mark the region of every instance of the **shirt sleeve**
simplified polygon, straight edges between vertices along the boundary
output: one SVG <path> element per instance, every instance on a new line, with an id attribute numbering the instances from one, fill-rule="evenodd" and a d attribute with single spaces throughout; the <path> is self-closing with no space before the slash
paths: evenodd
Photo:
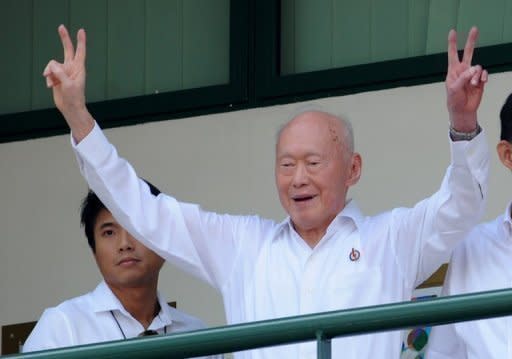
<path id="1" fill-rule="evenodd" d="M 27 339 L 23 345 L 22 352 L 28 352 L 44 350 L 54 349 L 76 345 L 74 341 L 70 324 L 68 318 L 60 311 L 56 308 L 50 308 L 45 310 Z"/>
<path id="2" fill-rule="evenodd" d="M 435 326 L 433 327 L 428 340 L 426 356 L 427 359 L 467 359 L 467 351 L 464 342 L 459 336 L 457 332 L 456 323 L 447 325 Z M 447 296 L 455 294 L 459 294 L 453 287 L 453 274 L 452 269 L 454 266 L 452 262 L 447 273 L 442 292 L 442 296 Z"/>
<path id="3" fill-rule="evenodd" d="M 97 124 L 91 133 L 77 145 L 73 144 L 81 172 L 91 188 L 98 196 L 120 224 L 138 240 L 170 262 L 219 289 L 229 280 L 240 251 L 241 243 L 248 237 L 259 238 L 258 231 L 264 221 L 255 216 L 233 216 L 204 211 L 197 205 L 178 202 L 175 198 L 162 194 L 156 197 L 151 194 L 146 183 L 139 178 L 134 169 L 127 161 L 119 156 L 114 146 L 110 144 Z"/>
<path id="4" fill-rule="evenodd" d="M 447 170 L 439 190 L 432 196 L 418 203 L 411 209 L 394 209 L 392 216 L 392 230 L 395 234 L 394 249 L 397 262 L 409 286 L 413 288 L 420 284 L 426 279 L 442 264 L 448 262 L 451 254 L 456 245 L 462 240 L 479 221 L 484 213 L 487 196 L 489 161 L 488 145 L 483 130 L 477 137 L 470 141 L 450 142 L 451 148 L 451 163 Z"/>
<path id="5" fill-rule="evenodd" d="M 428 340 L 426 356 L 427 359 L 467 359 L 467 356 L 462 344 L 458 339 L 453 325 L 445 325 L 441 326 L 433 327 Z"/>

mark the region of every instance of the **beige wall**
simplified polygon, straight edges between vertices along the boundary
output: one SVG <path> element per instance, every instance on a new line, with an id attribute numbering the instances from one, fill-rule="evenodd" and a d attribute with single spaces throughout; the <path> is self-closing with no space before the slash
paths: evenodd
<path id="1" fill-rule="evenodd" d="M 67 135 L 29 141 L 0 144 L 1 201 L 0 226 L 0 325 L 36 320 L 44 308 L 94 288 L 100 277 L 79 225 L 79 202 L 87 188 L 79 174 Z M 201 203 L 205 208 L 230 213 L 255 213 L 278 219 L 284 216 L 275 192 L 273 178 L 273 157 L 275 134 L 278 127 L 298 105 L 293 104 L 107 130 L 107 134 L 123 156 L 130 160 L 139 173 L 167 192 L 184 201 Z M 447 135 L 448 124 L 443 83 L 394 89 L 313 101 L 324 106 L 326 110 L 346 115 L 354 123 L 356 148 L 363 155 L 363 176 L 351 194 L 369 215 L 394 206 L 407 206 L 436 190 L 449 159 Z M 508 185 L 511 176 L 498 164 L 494 149 L 498 136 L 498 111 L 511 88 L 512 72 L 491 76 L 480 112 L 480 122 L 487 132 L 492 152 L 491 187 L 487 218 L 495 217 L 502 212 L 511 193 Z M 220 298 L 212 289 L 167 266 L 161 275 L 161 290 L 169 299 L 177 300 L 179 308 L 203 318 L 211 326 L 225 323 Z M 212 305 L 203 305 L 206 298 Z"/>

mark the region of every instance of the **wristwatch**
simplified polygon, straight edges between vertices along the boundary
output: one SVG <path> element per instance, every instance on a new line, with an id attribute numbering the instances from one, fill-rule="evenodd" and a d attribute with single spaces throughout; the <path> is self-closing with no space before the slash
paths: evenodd
<path id="1" fill-rule="evenodd" d="M 481 131 L 482 129 L 478 123 L 476 129 L 470 132 L 460 132 L 456 130 L 450 125 L 449 134 L 450 132 L 450 137 L 452 141 L 469 141 L 476 137 Z"/>

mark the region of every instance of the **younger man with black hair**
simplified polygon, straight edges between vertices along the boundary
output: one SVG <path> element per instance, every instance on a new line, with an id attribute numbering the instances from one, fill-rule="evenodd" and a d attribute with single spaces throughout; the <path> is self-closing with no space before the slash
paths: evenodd
<path id="1" fill-rule="evenodd" d="M 124 339 L 140 336 L 178 332 L 205 328 L 200 320 L 175 309 L 169 306 L 164 298 L 157 292 L 158 278 L 164 259 L 134 239 L 113 217 L 94 193 L 90 190 L 82 204 L 81 215 L 81 222 L 99 269 L 104 279 L 93 291 L 81 296 L 67 300 L 55 307 L 45 310 L 23 347 L 25 352 Z M 155 187 L 147 182 L 152 194 L 156 196 L 161 192 Z"/>
<path id="2" fill-rule="evenodd" d="M 490 222 L 479 224 L 456 249 L 452 256 L 443 289 L 443 295 L 450 295 L 510 288 L 512 283 L 512 202 L 509 202 L 503 215 Z M 428 348 L 427 359 L 475 359 L 508 358 L 512 357 L 512 326 L 511 317 L 500 317 L 492 319 L 455 323 L 433 328 Z M 497 145 L 497 152 L 500 160 L 507 169 L 512 170 L 512 93 L 507 99 L 500 112 L 501 128 L 500 141 Z"/>

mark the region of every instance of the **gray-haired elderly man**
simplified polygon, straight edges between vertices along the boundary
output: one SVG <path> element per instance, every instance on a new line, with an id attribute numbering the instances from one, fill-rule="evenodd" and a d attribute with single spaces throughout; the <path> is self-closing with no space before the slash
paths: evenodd
<path id="1" fill-rule="evenodd" d="M 360 180 L 362 157 L 352 149 L 352 136 L 346 121 L 331 114 L 319 111 L 310 111 L 298 114 L 280 130 L 276 146 L 275 177 L 281 203 L 289 216 L 280 223 L 254 216 L 221 215 L 203 210 L 200 206 L 181 202 L 168 195 L 151 196 L 148 186 L 141 181 L 131 165 L 119 155 L 85 107 L 85 31 L 78 30 L 76 52 L 65 28 L 60 26 L 59 32 L 64 48 L 64 63 L 50 61 L 44 72 L 48 86 L 52 88 L 55 102 L 71 129 L 73 146 L 82 173 L 91 187 L 123 225 L 139 240 L 169 261 L 209 283 L 219 290 L 223 297 L 228 324 L 409 300 L 413 289 L 449 258 L 452 249 L 480 219 L 485 203 L 488 167 L 488 147 L 476 116 L 488 74 L 480 67 L 471 64 L 477 33 L 476 27 L 470 31 L 462 60 L 458 58 L 455 31 L 450 32 L 448 42 L 447 102 L 449 111 L 452 160 L 439 191 L 411 208 L 398 208 L 374 217 L 364 216 L 354 200 L 348 200 L 347 191 Z M 336 358 L 399 358 L 401 335 L 395 331 L 333 340 L 332 354 Z M 237 353 L 237 358 L 315 358 L 316 343 L 308 342 Z"/>

